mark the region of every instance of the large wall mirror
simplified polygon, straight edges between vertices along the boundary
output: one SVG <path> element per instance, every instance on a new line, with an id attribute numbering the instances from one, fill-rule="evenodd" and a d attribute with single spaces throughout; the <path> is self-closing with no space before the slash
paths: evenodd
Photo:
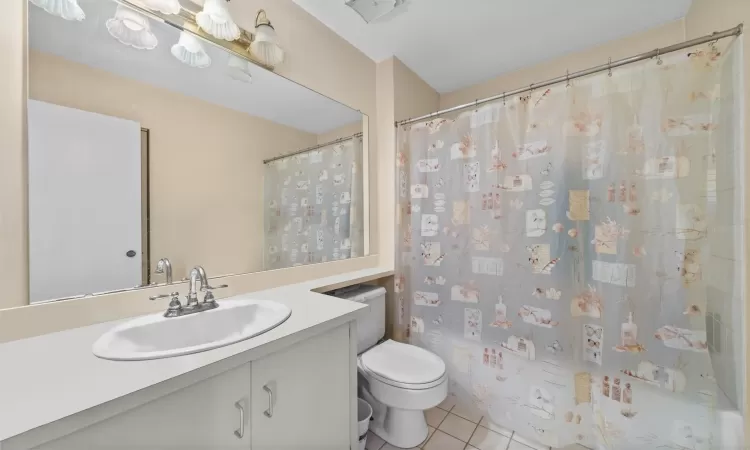
<path id="1" fill-rule="evenodd" d="M 28 107 L 29 303 L 33 303 L 134 288 L 183 280 L 193 266 L 202 265 L 210 276 L 247 273 L 363 256 L 367 250 L 363 186 L 366 181 L 367 117 L 357 111 L 238 57 L 230 51 L 112 0 L 78 0 L 86 18 L 63 18 L 29 3 Z M 185 6 L 201 7 L 179 0 Z"/>

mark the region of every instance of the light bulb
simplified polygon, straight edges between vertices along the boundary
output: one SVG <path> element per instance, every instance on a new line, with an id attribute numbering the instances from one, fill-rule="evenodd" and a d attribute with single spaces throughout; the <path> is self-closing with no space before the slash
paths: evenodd
<path id="1" fill-rule="evenodd" d="M 181 31 L 178 43 L 171 47 L 171 54 L 180 61 L 190 66 L 198 68 L 204 68 L 210 66 L 211 62 L 211 58 L 205 51 L 199 39 L 187 32 Z"/>
<path id="2" fill-rule="evenodd" d="M 29 0 L 35 5 L 41 8 L 48 13 L 62 18 L 66 20 L 70 20 L 81 21 L 85 19 L 85 14 L 78 4 L 78 0 Z"/>
<path id="3" fill-rule="evenodd" d="M 197 13 L 195 19 L 198 26 L 209 34 L 217 38 L 232 41 L 240 38 L 240 29 L 233 21 L 226 5 L 226 0 L 206 0 L 202 11 Z"/>
<path id="4" fill-rule="evenodd" d="M 106 21 L 106 26 L 110 34 L 121 43 L 139 49 L 145 49 L 149 50 L 155 48 L 159 42 L 156 37 L 151 31 L 148 17 L 121 5 L 118 5 L 114 17 Z"/>

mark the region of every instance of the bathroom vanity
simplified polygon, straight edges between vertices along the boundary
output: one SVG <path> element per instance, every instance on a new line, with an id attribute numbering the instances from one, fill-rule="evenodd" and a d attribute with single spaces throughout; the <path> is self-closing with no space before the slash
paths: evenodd
<path id="1" fill-rule="evenodd" d="M 106 420 L 42 445 L 39 449 L 74 449 L 106 447 L 115 442 L 129 448 L 157 447 L 242 448 L 303 448 L 310 444 L 333 449 L 349 449 L 349 338 L 350 326 L 345 324 L 300 343 L 206 379 Z"/>
<path id="2" fill-rule="evenodd" d="M 126 321 L 110 322 L 8 343 L 0 345 L 0 355 L 4 370 L 0 372 L 0 445 L 3 450 L 35 448 L 46 449 L 98 448 L 116 445 L 126 448 L 240 448 L 257 450 L 284 448 L 308 448 L 345 449 L 355 448 L 358 440 L 356 425 L 356 319 L 368 308 L 361 304 L 311 292 L 374 279 L 388 274 L 375 269 L 249 294 L 287 305 L 293 311 L 289 319 L 266 333 L 241 342 L 201 353 L 143 361 L 112 361 L 94 357 L 90 347 L 103 333 Z"/>

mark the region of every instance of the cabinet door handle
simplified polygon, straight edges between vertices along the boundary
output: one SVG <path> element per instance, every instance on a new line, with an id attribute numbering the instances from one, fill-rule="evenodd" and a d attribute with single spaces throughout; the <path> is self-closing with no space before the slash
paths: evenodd
<path id="1" fill-rule="evenodd" d="M 273 414 L 273 391 L 267 386 L 269 385 L 263 385 L 263 390 L 267 392 L 269 405 L 267 410 L 265 412 L 264 410 L 264 415 L 269 418 L 271 418 Z"/>
<path id="2" fill-rule="evenodd" d="M 239 410 L 240 416 L 240 428 L 234 431 L 235 436 L 240 439 L 244 438 L 245 430 L 245 414 L 244 408 L 240 401 L 235 402 L 235 407 Z"/>

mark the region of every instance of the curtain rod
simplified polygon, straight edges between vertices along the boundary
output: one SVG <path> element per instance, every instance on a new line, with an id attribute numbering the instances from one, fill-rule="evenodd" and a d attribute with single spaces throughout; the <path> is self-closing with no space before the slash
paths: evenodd
<path id="1" fill-rule="evenodd" d="M 263 161 L 264 164 L 281 159 L 293 156 L 299 154 L 304 153 L 318 149 L 324 147 L 349 140 L 359 137 L 363 136 L 363 132 L 359 132 L 349 136 L 340 138 L 332 141 L 306 148 L 287 154 L 268 159 Z"/>
<path id="2" fill-rule="evenodd" d="M 507 97 L 533 90 L 546 87 L 563 82 L 619 67 L 647 59 L 658 58 L 663 55 L 687 48 L 733 36 L 740 36 L 743 32 L 743 23 L 721 32 L 717 32 L 680 43 L 646 52 L 641 54 L 611 62 L 537 83 L 533 83 L 526 87 L 520 88 L 489 97 L 417 117 L 395 122 L 395 126 L 410 124 L 453 112 L 477 106 L 483 104 L 503 99 Z"/>

